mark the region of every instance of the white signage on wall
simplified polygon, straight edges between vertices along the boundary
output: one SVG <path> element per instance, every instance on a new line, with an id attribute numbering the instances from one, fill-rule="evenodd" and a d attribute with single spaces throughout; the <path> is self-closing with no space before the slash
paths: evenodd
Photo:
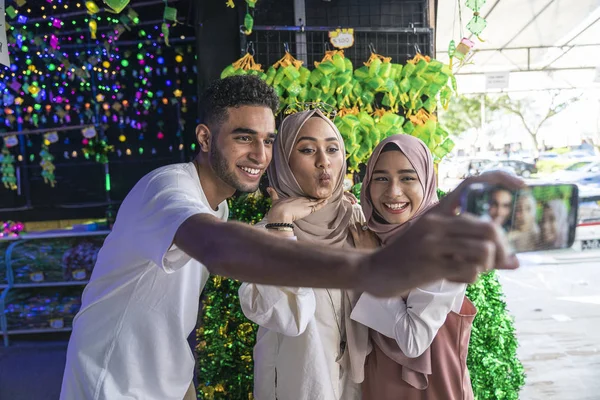
<path id="1" fill-rule="evenodd" d="M 510 73 L 508 72 L 496 72 L 492 73 L 485 73 L 486 81 L 486 89 L 506 89 L 509 87 L 509 83 Z"/>
<path id="2" fill-rule="evenodd" d="M 0 0 L 0 63 L 6 66 L 10 67 L 10 62 L 9 58 L 7 37 L 6 32 L 5 11 L 5 7 L 4 0 Z"/>

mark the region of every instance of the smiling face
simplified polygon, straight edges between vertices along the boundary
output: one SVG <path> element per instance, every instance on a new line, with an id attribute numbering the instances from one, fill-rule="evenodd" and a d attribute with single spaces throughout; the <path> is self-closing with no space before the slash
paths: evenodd
<path id="1" fill-rule="evenodd" d="M 221 125 L 216 135 L 212 134 L 209 156 L 210 164 L 215 173 L 224 183 L 238 191 L 247 192 L 253 192 L 258 189 L 260 178 L 271 161 L 272 155 L 272 146 L 275 136 L 275 121 L 271 108 L 259 106 L 242 106 L 235 108 L 228 108 L 228 119 Z"/>
<path id="2" fill-rule="evenodd" d="M 531 229 L 535 224 L 535 220 L 536 206 L 535 201 L 531 194 L 524 194 L 519 196 L 516 202 L 514 216 L 514 228 L 519 231 L 527 231 Z"/>
<path id="3" fill-rule="evenodd" d="M 544 207 L 541 222 L 541 227 L 542 239 L 545 245 L 553 245 L 556 243 L 558 236 L 558 232 L 557 219 L 554 211 L 551 207 L 546 204 Z"/>
<path id="4" fill-rule="evenodd" d="M 326 121 L 319 117 L 313 117 L 306 121 L 299 132 L 290 156 L 289 164 L 291 170 L 301 189 L 309 198 L 324 199 L 331 197 L 342 172 L 345 154 L 341 151 L 342 147 L 334 130 Z"/>
<path id="5" fill-rule="evenodd" d="M 402 224 L 410 220 L 420 208 L 424 198 L 424 190 L 416 171 L 406 156 L 398 150 L 382 152 L 375 165 L 371 182 L 369 188 L 369 193 L 375 209 L 384 220 L 391 224 Z"/>
<path id="6" fill-rule="evenodd" d="M 498 225 L 503 226 L 507 221 L 511 214 L 512 210 L 512 202 L 513 196 L 509 191 L 505 190 L 496 190 L 492 195 L 490 200 L 489 209 L 489 214 L 493 221 Z"/>

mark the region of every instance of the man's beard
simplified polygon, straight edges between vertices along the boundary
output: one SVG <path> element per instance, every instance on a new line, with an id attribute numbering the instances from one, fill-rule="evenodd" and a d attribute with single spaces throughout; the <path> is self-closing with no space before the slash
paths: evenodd
<path id="1" fill-rule="evenodd" d="M 235 171 L 231 169 L 225 157 L 217 147 L 213 145 L 210 150 L 210 165 L 217 176 L 228 185 L 232 187 L 237 191 L 249 193 L 254 192 L 258 189 L 258 183 L 253 186 L 245 185 L 239 181 Z M 237 168 L 235 165 L 233 168 Z"/>

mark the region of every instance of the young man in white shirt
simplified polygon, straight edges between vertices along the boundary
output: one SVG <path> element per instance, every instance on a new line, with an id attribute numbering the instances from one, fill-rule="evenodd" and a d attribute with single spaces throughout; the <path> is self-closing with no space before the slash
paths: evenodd
<path id="1" fill-rule="evenodd" d="M 466 216 L 454 215 L 462 187 L 422 218 L 399 240 L 375 253 L 362 253 L 322 248 L 277 238 L 240 223 L 227 223 L 228 209 L 226 201 L 235 191 L 252 192 L 257 190 L 260 178 L 270 162 L 276 129 L 274 115 L 279 105 L 276 93 L 257 77 L 237 76 L 218 81 L 207 89 L 201 101 L 201 123 L 196 130 L 200 151 L 194 162 L 166 166 L 149 173 L 138 182 L 121 205 L 114 227 L 100 251 L 90 282 L 83 293 L 81 309 L 74 321 L 61 393 L 61 400 L 107 400 L 130 399 L 182 400 L 190 388 L 194 367 L 194 358 L 187 341 L 196 324 L 200 295 L 210 272 L 247 282 L 278 285 L 332 288 L 352 288 L 380 295 L 393 295 L 441 278 L 471 283 L 479 272 L 493 268 L 516 268 L 518 262 L 505 251 L 497 232 L 491 224 Z M 492 174 L 467 182 L 484 181 L 517 188 L 522 182 L 503 174 Z"/>

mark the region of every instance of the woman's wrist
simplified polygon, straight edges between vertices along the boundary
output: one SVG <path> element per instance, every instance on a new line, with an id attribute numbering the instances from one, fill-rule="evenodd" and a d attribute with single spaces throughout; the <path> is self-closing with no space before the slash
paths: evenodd
<path id="1" fill-rule="evenodd" d="M 290 224 L 294 222 L 292 216 L 280 211 L 276 209 L 271 209 L 269 212 L 268 219 L 269 223 L 283 223 Z"/>

